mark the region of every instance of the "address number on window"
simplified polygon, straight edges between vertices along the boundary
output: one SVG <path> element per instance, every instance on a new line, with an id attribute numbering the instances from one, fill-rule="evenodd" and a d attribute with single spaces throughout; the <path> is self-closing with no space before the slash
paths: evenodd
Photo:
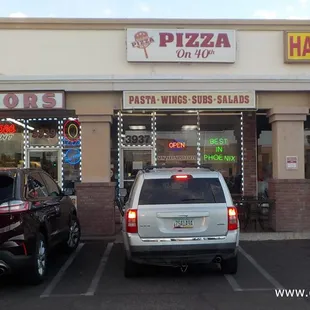
<path id="1" fill-rule="evenodd" d="M 32 133 L 32 138 L 41 138 L 39 139 L 46 138 L 54 138 L 58 132 L 54 129 L 40 128 L 42 129 L 37 130 Z"/>
<path id="2" fill-rule="evenodd" d="M 125 140 L 125 144 L 135 144 L 133 145 L 139 144 L 146 145 L 151 144 L 151 136 L 149 135 L 126 135 Z"/>

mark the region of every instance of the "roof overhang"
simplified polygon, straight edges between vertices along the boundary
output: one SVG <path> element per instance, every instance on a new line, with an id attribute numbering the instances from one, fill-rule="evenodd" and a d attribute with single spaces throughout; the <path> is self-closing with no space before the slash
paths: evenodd
<path id="1" fill-rule="evenodd" d="M 277 75 L 271 76 L 252 76 L 240 75 L 231 76 L 227 75 L 217 76 L 192 76 L 188 75 L 180 76 L 168 75 L 162 76 L 142 75 L 124 76 L 118 75 L 92 76 L 12 76 L 0 75 L 0 91 L 16 91 L 63 90 L 69 92 L 73 92 L 124 91 L 182 91 L 186 90 L 191 91 L 215 91 L 245 90 L 264 91 L 310 91 L 310 75 L 294 76 L 281 76 Z"/>

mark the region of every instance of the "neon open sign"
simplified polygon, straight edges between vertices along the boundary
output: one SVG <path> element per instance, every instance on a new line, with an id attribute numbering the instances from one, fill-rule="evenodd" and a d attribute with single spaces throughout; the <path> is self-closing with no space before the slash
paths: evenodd
<path id="1" fill-rule="evenodd" d="M 186 148 L 186 144 L 185 142 L 177 141 L 171 141 L 173 142 L 169 142 L 168 145 L 169 149 L 174 150 L 181 150 Z"/>

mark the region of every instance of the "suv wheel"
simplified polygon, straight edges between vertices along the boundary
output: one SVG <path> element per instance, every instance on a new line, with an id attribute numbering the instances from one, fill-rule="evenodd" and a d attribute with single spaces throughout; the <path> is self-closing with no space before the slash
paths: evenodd
<path id="1" fill-rule="evenodd" d="M 125 258 L 124 275 L 126 278 L 130 278 L 138 276 L 139 272 L 139 265 L 136 263 L 132 261 L 127 258 Z"/>
<path id="2" fill-rule="evenodd" d="M 64 244 L 64 250 L 69 253 L 75 251 L 78 246 L 80 242 L 81 232 L 80 224 L 78 218 L 74 215 L 72 215 L 69 225 L 69 232 L 68 237 Z"/>
<path id="3" fill-rule="evenodd" d="M 33 256 L 32 263 L 30 267 L 29 271 L 27 271 L 28 279 L 31 284 L 36 285 L 42 283 L 46 275 L 47 267 L 47 246 L 45 238 L 42 233 L 38 233 L 36 247 L 35 252 Z"/>
<path id="4" fill-rule="evenodd" d="M 237 255 L 229 259 L 225 260 L 224 259 L 221 263 L 221 268 L 223 273 L 226 274 L 236 274 L 238 269 L 238 257 Z"/>

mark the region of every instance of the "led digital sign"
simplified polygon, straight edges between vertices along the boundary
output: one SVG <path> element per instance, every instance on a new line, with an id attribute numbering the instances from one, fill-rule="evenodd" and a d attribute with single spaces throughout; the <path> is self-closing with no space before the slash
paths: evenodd
<path id="1" fill-rule="evenodd" d="M 68 148 L 64 153 L 64 163 L 70 164 L 71 165 L 75 165 L 80 163 L 81 159 L 81 152 L 80 148 L 81 144 L 80 133 L 80 124 L 78 120 L 70 119 L 72 120 L 68 120 L 64 123 L 63 130 L 63 147 Z"/>
<path id="2" fill-rule="evenodd" d="M 7 141 L 12 139 L 14 134 L 15 134 L 17 130 L 15 125 L 14 124 L 10 124 L 2 123 L 0 125 L 0 141 Z"/>
<path id="3" fill-rule="evenodd" d="M 227 138 L 210 138 L 209 140 L 209 144 L 212 145 L 216 146 L 225 145 L 229 145 L 229 142 Z"/>
<path id="4" fill-rule="evenodd" d="M 66 147 L 77 147 L 81 146 L 81 141 L 79 140 L 75 141 L 71 141 L 64 137 L 63 138 L 63 145 Z"/>
<path id="5" fill-rule="evenodd" d="M 227 162 L 237 162 L 237 156 L 231 155 L 213 154 L 204 154 L 204 160 L 207 161 Z"/>
<path id="6" fill-rule="evenodd" d="M 210 145 L 215 146 L 215 152 L 211 154 L 204 154 L 203 158 L 205 162 L 206 161 L 219 162 L 233 163 L 237 162 L 237 156 L 235 155 L 225 154 L 224 151 L 224 146 L 228 146 L 230 141 L 226 138 L 210 138 L 208 141 Z"/>
<path id="7" fill-rule="evenodd" d="M 0 134 L 12 134 L 16 133 L 17 129 L 16 131 L 16 126 L 13 124 L 2 124 L 4 123 L 0 124 Z"/>
<path id="8" fill-rule="evenodd" d="M 65 150 L 64 157 L 64 163 L 67 163 L 71 165 L 75 165 L 79 163 L 80 163 L 81 159 L 81 153 L 79 149 L 70 149 L 66 151 Z"/>
<path id="9" fill-rule="evenodd" d="M 74 142 L 80 140 L 80 123 L 76 120 L 68 120 L 64 125 L 64 135 L 65 139 L 71 142 Z"/>

